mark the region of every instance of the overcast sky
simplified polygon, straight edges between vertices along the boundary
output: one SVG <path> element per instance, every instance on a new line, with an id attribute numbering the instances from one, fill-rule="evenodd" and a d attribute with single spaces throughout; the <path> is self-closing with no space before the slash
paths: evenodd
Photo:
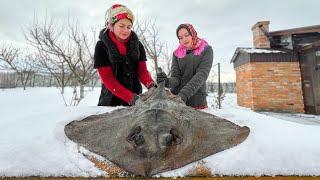
<path id="1" fill-rule="evenodd" d="M 252 47 L 252 36 L 251 27 L 258 21 L 270 20 L 270 31 L 286 29 L 320 24 L 320 1 L 316 0 L 268 0 L 264 1 L 254 0 L 151 0 L 129 0 L 125 1 L 103 0 L 0 0 L 0 43 L 12 43 L 18 46 L 25 45 L 25 40 L 21 30 L 26 26 L 32 24 L 33 18 L 35 13 L 40 18 L 46 14 L 59 20 L 63 21 L 69 17 L 76 19 L 85 27 L 100 27 L 104 26 L 105 12 L 113 3 L 120 3 L 125 5 L 131 9 L 135 15 L 141 18 L 155 18 L 160 31 L 160 36 L 163 41 L 167 41 L 171 50 L 179 44 L 175 34 L 175 30 L 178 25 L 182 23 L 189 23 L 193 24 L 198 33 L 199 37 L 205 38 L 213 47 L 215 55 L 214 58 L 214 63 L 221 62 L 221 69 L 225 80 L 234 75 L 233 65 L 229 63 L 234 52 L 237 47 Z"/>

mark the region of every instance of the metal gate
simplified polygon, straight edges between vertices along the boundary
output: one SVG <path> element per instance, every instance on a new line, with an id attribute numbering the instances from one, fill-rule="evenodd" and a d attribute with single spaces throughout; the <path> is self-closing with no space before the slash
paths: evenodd
<path id="1" fill-rule="evenodd" d="M 305 110 L 306 113 L 313 114 L 320 114 L 320 46 L 310 46 L 300 51 L 299 56 L 300 65 L 301 71 L 302 83 L 303 95 Z"/>

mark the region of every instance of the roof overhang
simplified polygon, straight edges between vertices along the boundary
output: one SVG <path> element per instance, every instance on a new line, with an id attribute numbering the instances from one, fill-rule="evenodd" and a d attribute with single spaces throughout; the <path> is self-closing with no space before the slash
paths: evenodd
<path id="1" fill-rule="evenodd" d="M 272 36 L 281 36 L 286 35 L 299 34 L 310 33 L 319 32 L 320 34 L 320 25 L 313 25 L 315 26 L 310 26 L 298 28 L 288 29 L 286 30 L 282 30 L 270 32 L 268 33 Z"/>

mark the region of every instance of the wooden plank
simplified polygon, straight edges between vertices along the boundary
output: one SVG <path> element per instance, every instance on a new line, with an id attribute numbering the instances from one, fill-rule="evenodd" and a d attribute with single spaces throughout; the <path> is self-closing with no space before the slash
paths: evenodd
<path id="1" fill-rule="evenodd" d="M 244 180 L 320 180 L 320 176 L 314 176 L 316 177 L 310 176 L 277 176 L 273 177 L 269 176 L 256 177 L 252 176 L 243 177 L 231 176 L 225 176 L 223 177 L 189 177 L 169 178 L 148 178 L 148 180 L 166 180 L 173 179 L 180 180 L 178 179 L 185 180 L 231 180 L 235 179 Z M 96 177 L 92 178 L 74 177 L 23 177 L 25 178 L 17 177 L 2 177 L 3 179 L 16 180 L 16 179 L 23 180 L 65 180 L 69 179 L 76 180 L 84 180 L 88 179 L 97 180 L 136 180 L 147 179 L 145 178 L 138 177 L 134 178 L 127 178 L 129 177 L 123 178 L 116 178 Z"/>

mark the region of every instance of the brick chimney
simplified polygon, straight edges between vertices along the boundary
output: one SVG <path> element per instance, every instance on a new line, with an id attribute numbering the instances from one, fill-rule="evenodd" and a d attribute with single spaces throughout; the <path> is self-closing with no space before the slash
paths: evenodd
<path id="1" fill-rule="evenodd" d="M 270 48 L 270 42 L 266 35 L 265 35 L 261 29 L 262 27 L 268 34 L 269 30 L 269 25 L 270 21 L 259 21 L 261 22 L 257 22 L 251 29 L 253 33 L 253 42 L 254 48 Z"/>

